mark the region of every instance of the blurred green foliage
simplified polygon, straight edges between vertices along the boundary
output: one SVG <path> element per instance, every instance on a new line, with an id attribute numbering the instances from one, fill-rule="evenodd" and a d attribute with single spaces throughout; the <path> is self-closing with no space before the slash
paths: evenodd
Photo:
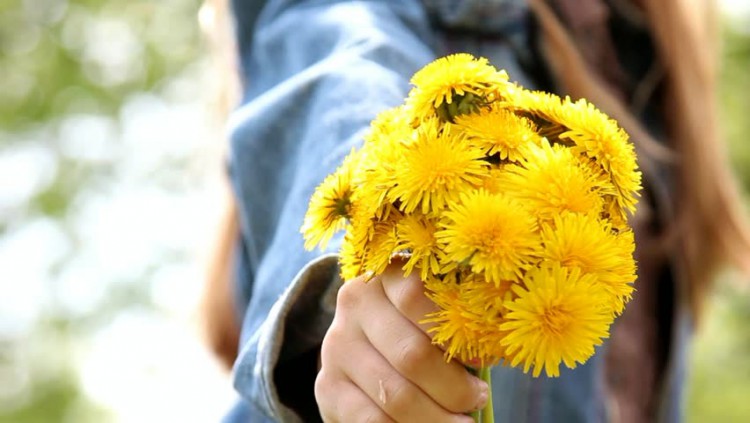
<path id="1" fill-rule="evenodd" d="M 688 422 L 746 422 L 750 417 L 750 343 L 750 333 L 747 329 L 750 322 L 750 295 L 746 292 L 738 293 L 737 289 L 728 284 L 720 286 L 695 345 L 693 356 L 693 364 L 690 370 L 691 377 L 688 389 Z"/>
<path id="2" fill-rule="evenodd" d="M 740 284 L 725 280 L 714 293 L 695 342 L 689 374 L 690 378 L 687 395 L 687 416 L 689 422 L 750 422 L 750 319 L 750 291 L 747 280 Z M 750 108 L 750 31 L 740 29 L 748 27 L 747 16 L 744 24 L 737 24 L 734 28 L 730 26 L 725 32 L 722 58 L 723 62 L 720 92 L 722 108 L 723 127 L 729 144 L 730 158 L 734 169 L 741 181 L 746 195 L 750 192 L 750 144 L 747 139 L 750 132 L 750 120 L 747 115 Z"/>
<path id="3" fill-rule="evenodd" d="M 11 133 L 73 113 L 115 114 L 126 96 L 134 92 L 156 90 L 162 82 L 195 59 L 203 47 L 197 25 L 196 15 L 200 2 L 196 0 L 161 0 L 157 2 L 144 0 L 3 0 L 0 5 L 0 128 Z M 0 141 L 9 142 L 15 138 L 6 135 Z"/>
<path id="4" fill-rule="evenodd" d="M 750 109 L 750 32 L 746 29 L 742 31 L 736 30 L 725 30 L 723 54 L 723 65 L 720 89 L 722 105 L 723 127 L 730 146 L 732 164 L 741 181 L 746 192 L 750 192 L 750 144 L 747 139 L 750 132 L 750 120 L 748 116 Z M 750 27 L 750 17 L 746 17 L 744 25 L 745 29 Z"/>
<path id="5" fill-rule="evenodd" d="M 0 404 L 0 422 L 7 423 L 74 421 L 84 423 L 104 422 L 111 418 L 107 411 L 90 402 L 79 385 L 77 371 L 69 362 L 71 344 L 77 339 L 58 324 L 41 321 L 33 335 L 47 338 L 43 342 L 56 356 L 52 359 L 46 355 L 38 355 L 39 351 L 31 351 L 19 345 L 6 347 L 0 350 L 8 353 L 25 356 L 19 361 L 43 360 L 43 362 L 30 366 L 32 370 L 21 387 L 24 391 L 18 404 Z M 18 365 L 19 357 L 0 357 L 0 366 L 11 364 Z M 58 322 L 67 326 L 69 322 Z"/>
<path id="6" fill-rule="evenodd" d="M 201 0 L 0 0 L 0 154 L 36 143 L 53 157 L 48 181 L 22 204 L 0 204 L 0 237 L 22 227 L 34 219 L 51 219 L 67 237 L 72 248 L 56 262 L 49 263 L 52 282 L 65 261 L 73 257 L 80 241 L 74 225 L 76 208 L 87 192 L 106 189 L 117 177 L 109 162 L 79 159 L 64 152 L 58 142 L 65 118 L 81 115 L 95 116 L 111 120 L 118 131 L 123 106 L 129 98 L 147 92 L 159 96 L 168 84 L 187 67 L 205 56 L 205 46 L 196 19 Z M 100 422 L 112 420 L 107 410 L 93 403 L 83 391 L 74 359 L 76 345 L 123 310 L 139 307 L 153 308 L 147 286 L 151 269 L 144 269 L 130 280 L 112 283 L 99 303 L 84 313 L 73 313 L 51 303 L 34 322 L 29 333 L 0 335 L 0 423 L 73 421 L 78 422 Z M 49 287 L 54 297 L 58 288 L 53 281 Z M 161 257 L 166 265 L 174 258 Z"/>

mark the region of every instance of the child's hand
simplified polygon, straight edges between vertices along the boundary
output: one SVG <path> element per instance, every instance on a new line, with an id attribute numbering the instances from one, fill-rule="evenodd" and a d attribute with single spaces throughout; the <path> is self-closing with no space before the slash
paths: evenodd
<path id="1" fill-rule="evenodd" d="M 321 368 L 315 384 L 315 395 L 323 419 L 328 422 L 473 422 L 471 418 L 463 414 L 482 408 L 487 399 L 487 385 L 456 361 L 446 362 L 443 351 L 432 343 L 425 326 L 418 323 L 426 314 L 436 310 L 436 306 L 424 295 L 424 286 L 415 271 L 409 278 L 402 277 L 401 262 L 395 261 L 381 276 L 365 283 L 361 277 L 345 283 L 338 293 L 335 317 L 323 341 L 321 352 Z"/>

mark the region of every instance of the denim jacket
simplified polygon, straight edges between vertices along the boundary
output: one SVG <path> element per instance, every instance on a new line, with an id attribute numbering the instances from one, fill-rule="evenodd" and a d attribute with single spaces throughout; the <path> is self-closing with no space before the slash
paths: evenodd
<path id="1" fill-rule="evenodd" d="M 243 88 L 242 103 L 230 116 L 230 171 L 239 209 L 241 236 L 236 252 L 236 304 L 243 316 L 239 355 L 233 370 L 234 386 L 243 398 L 226 417 L 226 422 L 304 421 L 311 417 L 301 416 L 280 401 L 278 384 L 296 384 L 298 380 L 274 380 L 277 366 L 318 346 L 333 316 L 335 293 L 341 282 L 337 275 L 336 252 L 341 238 L 334 239 L 324 251 L 305 251 L 299 231 L 312 191 L 360 141 L 370 122 L 379 112 L 401 103 L 409 90 L 409 76 L 436 57 L 459 50 L 488 58 L 496 67 L 507 69 L 511 78 L 532 89 L 539 84 L 527 71 L 531 53 L 528 32 L 529 11 L 523 0 L 387 0 L 377 1 L 289 0 L 232 0 Z M 559 379 L 533 378 L 517 369 L 498 367 L 492 371 L 496 421 L 529 422 L 541 421 L 580 422 L 607 421 L 609 412 L 603 386 L 601 350 L 585 364 L 572 371 L 564 368 Z M 673 348 L 660 413 L 663 421 L 678 421 L 684 348 Z M 683 346 L 690 332 L 687 319 L 676 319 L 673 344 Z"/>

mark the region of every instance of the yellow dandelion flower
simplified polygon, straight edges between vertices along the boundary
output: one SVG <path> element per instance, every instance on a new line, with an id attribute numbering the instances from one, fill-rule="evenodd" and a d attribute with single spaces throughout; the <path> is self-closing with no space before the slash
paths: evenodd
<path id="1" fill-rule="evenodd" d="M 508 280 L 503 280 L 498 283 L 494 283 L 488 280 L 481 274 L 467 272 L 463 277 L 462 282 L 464 291 L 463 298 L 465 299 L 467 306 L 474 310 L 484 310 L 490 314 L 494 315 L 505 316 L 506 310 L 505 303 L 516 297 L 511 288 L 516 282 Z"/>
<path id="2" fill-rule="evenodd" d="M 365 218 L 369 219 L 379 217 L 378 214 L 384 212 L 389 203 L 385 202 L 377 190 L 371 189 L 360 183 L 358 184 L 355 179 L 352 183 L 355 188 L 352 197 L 352 205 L 350 223 L 357 216 L 361 218 Z"/>
<path id="3" fill-rule="evenodd" d="M 395 107 L 379 113 L 371 123 L 368 132 L 364 135 L 365 144 L 379 144 L 385 142 L 407 138 L 412 129 L 408 117 L 408 111 L 403 105 Z"/>
<path id="4" fill-rule="evenodd" d="M 398 220 L 395 216 L 390 216 L 388 220 L 375 222 L 370 233 L 370 238 L 367 242 L 365 248 L 363 261 L 364 269 L 374 275 L 381 274 L 391 261 L 392 256 L 397 250 L 398 240 L 396 236 L 396 227 Z"/>
<path id="5" fill-rule="evenodd" d="M 512 367 L 523 363 L 525 373 L 533 367 L 533 376 L 539 376 L 543 368 L 549 377 L 559 377 L 559 366 L 562 361 L 568 368 L 574 368 L 579 363 L 583 363 L 594 354 L 594 347 L 601 344 L 603 339 L 609 336 L 608 329 L 614 318 L 608 308 L 601 306 L 602 291 L 598 290 L 591 275 L 581 275 L 578 269 L 569 270 L 556 265 L 550 267 L 534 268 L 528 272 L 524 281 L 526 288 L 516 285 L 512 288 L 519 297 L 505 305 L 509 311 L 505 317 L 506 321 L 499 328 L 508 332 L 501 342 L 514 356 L 510 363 Z"/>
<path id="6" fill-rule="evenodd" d="M 392 113 L 386 113 L 378 116 L 378 121 L 372 124 L 370 131 L 366 137 L 366 141 L 361 151 L 361 158 L 353 179 L 352 184 L 357 187 L 357 193 L 374 210 L 384 205 L 388 191 L 396 184 L 394 174 L 397 164 L 404 154 L 406 145 L 411 143 L 416 137 L 417 131 L 397 119 Z"/>
<path id="7" fill-rule="evenodd" d="M 473 360 L 479 356 L 477 345 L 481 335 L 477 330 L 475 322 L 482 316 L 466 310 L 461 297 L 461 285 L 457 283 L 451 283 L 435 278 L 428 278 L 425 282 L 428 297 L 438 306 L 439 311 L 430 314 L 421 322 L 436 324 L 429 331 L 432 335 L 433 343 L 444 347 L 447 360 L 456 357 L 463 361 Z"/>
<path id="8" fill-rule="evenodd" d="M 379 219 L 374 218 L 372 206 L 367 205 L 361 206 L 360 204 L 361 198 L 358 202 L 353 204 L 352 211 L 352 215 L 349 221 L 350 223 L 347 227 L 347 231 L 346 236 L 350 238 L 350 241 L 356 243 L 356 248 L 363 251 L 369 241 L 373 236 L 375 224 Z"/>
<path id="9" fill-rule="evenodd" d="M 498 328 L 504 323 L 505 303 L 515 298 L 511 288 L 513 283 L 505 280 L 500 284 L 491 283 L 479 275 L 468 272 L 451 272 L 442 279 L 431 277 L 426 280 L 427 294 L 439 307 L 439 311 L 431 314 L 423 322 L 434 324 L 429 331 L 433 336 L 433 342 L 445 348 L 447 360 L 456 357 L 463 361 L 478 360 L 481 366 L 492 366 L 502 360 L 511 358 L 506 349 L 500 342 L 506 333 Z"/>
<path id="10" fill-rule="evenodd" d="M 552 263 L 556 263 L 569 269 L 578 268 L 584 273 L 595 276 L 595 283 L 609 294 L 611 309 L 616 313 L 621 313 L 633 290 L 632 284 L 636 277 L 636 268 L 633 254 L 635 245 L 632 232 L 614 233 L 610 225 L 593 215 L 572 214 L 555 217 L 553 225 L 546 224 L 542 226 L 543 260 Z"/>
<path id="11" fill-rule="evenodd" d="M 347 231 L 343 238 L 339 254 L 340 275 L 344 281 L 349 281 L 361 275 L 365 272 L 364 267 L 364 249 L 360 247 L 360 242 L 356 239 L 357 235 Z"/>
<path id="12" fill-rule="evenodd" d="M 627 212 L 618 202 L 618 197 L 614 195 L 603 195 L 604 203 L 604 210 L 602 214 L 602 218 L 606 219 L 612 224 L 613 228 L 619 231 L 624 231 L 629 230 L 628 217 Z"/>
<path id="13" fill-rule="evenodd" d="M 371 276 L 381 273 L 390 261 L 392 254 L 396 251 L 397 241 L 395 234 L 397 223 L 404 217 L 392 205 L 386 204 L 374 212 L 372 207 L 360 205 L 359 200 L 352 207 L 353 213 L 342 243 L 340 254 L 341 275 L 346 280 L 368 272 Z"/>
<path id="14" fill-rule="evenodd" d="M 638 170 L 634 147 L 625 131 L 613 120 L 590 103 L 583 99 L 574 102 L 567 98 L 563 99 L 551 94 L 518 90 L 512 93 L 515 97 L 510 101 L 520 109 L 529 112 L 562 127 L 558 134 L 560 139 L 570 139 L 574 144 L 573 151 L 578 154 L 583 154 L 595 160 L 608 174 L 618 194 L 617 203 L 621 208 L 630 212 L 634 212 L 641 185 L 641 174 Z"/>
<path id="15" fill-rule="evenodd" d="M 320 243 L 321 248 L 325 248 L 332 235 L 345 227 L 348 219 L 352 214 L 352 198 L 354 190 L 352 183 L 352 177 L 360 157 L 357 152 L 352 151 L 345 159 L 342 165 L 333 173 L 326 177 L 322 183 L 317 187 L 310 200 L 307 212 L 300 230 L 304 236 L 306 249 L 310 250 Z"/>
<path id="16" fill-rule="evenodd" d="M 458 116 L 455 120 L 455 125 L 466 134 L 468 140 L 481 149 L 488 155 L 498 154 L 501 160 L 519 161 L 523 156 L 529 144 L 539 144 L 541 140 L 534 125 L 529 119 L 518 116 L 511 111 L 498 107 L 484 109 L 477 113 Z"/>
<path id="17" fill-rule="evenodd" d="M 504 186 L 503 177 L 504 172 L 502 167 L 491 167 L 487 176 L 482 181 L 480 188 L 492 194 L 496 194 L 505 192 L 507 188 Z"/>
<path id="18" fill-rule="evenodd" d="M 415 268 L 419 268 L 421 280 L 427 279 L 429 274 L 436 274 L 440 273 L 440 267 L 438 259 L 438 245 L 435 237 L 436 227 L 435 223 L 430 219 L 425 216 L 416 213 L 408 215 L 398 222 L 397 227 L 397 233 L 398 243 L 397 250 L 407 250 L 410 254 L 409 258 L 403 268 L 407 277 Z"/>
<path id="19" fill-rule="evenodd" d="M 507 74 L 494 68 L 485 58 L 476 58 L 468 54 L 461 53 L 440 58 L 429 64 L 416 73 L 411 80 L 414 87 L 409 94 L 406 105 L 411 108 L 417 121 L 422 121 L 439 115 L 444 121 L 450 121 L 457 115 L 476 111 L 480 107 L 493 101 L 509 86 Z"/>
<path id="20" fill-rule="evenodd" d="M 598 213 L 604 208 L 601 193 L 611 191 L 611 186 L 607 180 L 580 162 L 576 156 L 568 149 L 558 145 L 552 146 L 544 139 L 540 146 L 530 145 L 529 154 L 519 165 L 509 165 L 505 167 L 499 183 L 510 195 L 527 203 L 540 219 L 549 220 L 558 215 L 565 212 L 588 213 Z"/>
<path id="21" fill-rule="evenodd" d="M 447 360 L 457 358 L 464 362 L 478 360 L 484 365 L 492 365 L 502 358 L 503 349 L 498 349 L 491 335 L 496 334 L 503 321 L 501 313 L 492 309 L 493 303 L 485 304 L 486 295 L 491 294 L 490 289 L 499 290 L 492 284 L 479 278 L 472 278 L 470 274 L 453 272 L 441 279 L 436 277 L 430 277 L 425 280 L 427 296 L 438 306 L 439 310 L 428 315 L 422 322 L 434 325 L 429 330 L 435 344 L 442 346 L 445 350 Z"/>
<path id="22" fill-rule="evenodd" d="M 468 262 L 474 272 L 483 273 L 487 279 L 495 283 L 499 283 L 504 280 L 519 280 L 524 270 L 530 267 L 538 253 L 539 239 L 537 233 L 537 225 L 535 217 L 517 201 L 502 194 L 490 194 L 481 189 L 461 196 L 461 201 L 444 213 L 445 219 L 440 225 L 444 228 L 435 234 L 442 246 L 446 260 L 455 263 Z"/>
<path id="23" fill-rule="evenodd" d="M 621 208 L 631 213 L 635 211 L 641 185 L 642 174 L 637 169 L 635 154 L 632 144 L 624 142 L 628 139 L 624 131 L 620 130 L 622 140 L 607 138 L 595 132 L 577 131 L 571 131 L 561 134 L 563 138 L 568 137 L 574 140 L 578 146 L 574 151 L 582 152 L 595 159 L 611 177 L 612 182 L 618 193 L 617 202 Z"/>
<path id="24" fill-rule="evenodd" d="M 418 132 L 420 136 L 416 142 L 404 146 L 401 158 L 395 164 L 392 175 L 395 185 L 387 193 L 389 201 L 400 202 L 400 209 L 408 214 L 417 209 L 424 214 L 444 208 L 449 202 L 456 201 L 461 192 L 472 189 L 481 182 L 481 177 L 487 174 L 488 163 L 483 160 L 484 156 L 482 151 L 467 144 L 458 136 L 445 129 L 441 130 L 437 122 L 422 124 Z"/>

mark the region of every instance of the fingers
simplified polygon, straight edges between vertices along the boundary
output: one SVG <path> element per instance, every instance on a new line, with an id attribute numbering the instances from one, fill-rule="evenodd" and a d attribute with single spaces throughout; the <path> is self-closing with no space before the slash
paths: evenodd
<path id="1" fill-rule="evenodd" d="M 395 308 L 385 295 L 372 295 L 371 301 L 361 303 L 359 310 L 359 324 L 373 347 L 405 378 L 417 386 L 434 401 L 443 408 L 454 413 L 465 413 L 481 408 L 486 402 L 488 395 L 487 384 L 471 374 L 461 365 L 454 361 L 446 362 L 443 351 L 431 343 L 430 338 Z M 373 283 L 374 287 L 381 289 L 379 284 Z"/>
<path id="2" fill-rule="evenodd" d="M 471 418 L 462 414 L 479 408 L 485 404 L 488 395 L 486 384 L 470 374 L 458 363 L 445 361 L 443 353 L 425 332 L 428 328 L 417 323 L 436 308 L 424 294 L 424 285 L 416 275 L 404 279 L 397 264 L 393 264 L 383 276 L 366 283 L 361 278 L 347 282 L 339 291 L 334 319 L 323 341 L 321 352 L 321 370 L 316 381 L 316 396 L 322 416 L 328 421 L 391 421 L 400 422 L 423 421 L 438 422 L 459 421 L 472 422 Z"/>
<path id="3" fill-rule="evenodd" d="M 355 422 L 384 423 L 394 423 L 394 421 L 363 392 L 348 379 L 331 377 L 325 372 L 320 372 L 315 382 L 315 394 L 323 420 L 327 423 L 357 421 Z"/>
<path id="4" fill-rule="evenodd" d="M 386 268 L 385 272 L 380 277 L 385 294 L 390 301 L 402 314 L 426 333 L 434 324 L 429 324 L 421 323 L 427 315 L 438 310 L 437 306 L 425 295 L 425 291 L 424 284 L 419 277 L 418 272 L 413 272 L 407 277 L 403 277 L 402 262 L 393 260 L 395 261 Z"/>
<path id="5" fill-rule="evenodd" d="M 399 311 L 403 315 L 418 327 L 432 339 L 432 334 L 430 330 L 436 323 L 424 323 L 425 318 L 431 313 L 439 310 L 437 306 L 426 296 L 424 284 L 419 277 L 416 271 L 409 276 L 404 278 L 402 267 L 403 263 L 394 259 L 394 262 L 386 268 L 385 272 L 380 277 L 385 295 L 390 301 Z M 480 364 L 477 362 L 465 362 L 464 365 L 476 368 Z M 445 349 L 445 345 L 439 345 L 440 349 Z"/>
<path id="6" fill-rule="evenodd" d="M 346 378 L 374 404 L 378 407 L 391 419 L 398 422 L 414 422 L 418 421 L 441 422 L 472 422 L 467 416 L 451 413 L 440 406 L 418 387 L 399 373 L 360 333 L 361 339 L 352 338 L 347 328 L 331 326 L 327 335 L 321 352 L 324 369 L 331 361 L 336 361 L 339 374 L 329 376 L 333 378 Z M 346 393 L 356 400 L 363 401 L 358 394 Z M 351 415 L 342 414 L 347 416 L 347 421 L 356 421 Z M 377 417 L 371 410 L 369 416 Z M 342 406 L 336 406 L 343 413 Z M 321 386 L 320 391 L 326 390 Z"/>

